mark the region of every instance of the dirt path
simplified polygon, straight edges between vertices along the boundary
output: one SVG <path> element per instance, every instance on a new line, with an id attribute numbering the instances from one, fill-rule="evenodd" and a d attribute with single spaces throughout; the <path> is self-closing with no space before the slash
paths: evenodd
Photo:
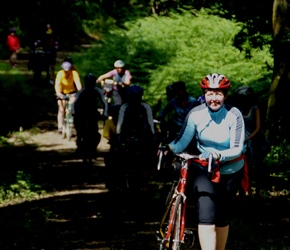
<path id="1" fill-rule="evenodd" d="M 52 114 L 48 119 L 38 121 L 33 129 L 14 134 L 8 141 L 16 147 L 4 149 L 0 147 L 0 157 L 10 171 L 30 175 L 32 179 L 26 180 L 34 184 L 44 185 L 46 192 L 32 198 L 26 197 L 17 199 L 11 203 L 0 203 L 2 235 L 0 245 L 0 250 L 13 249 L 53 249 L 57 250 L 86 249 L 115 250 L 158 249 L 158 244 L 155 235 L 160 217 L 160 199 L 155 195 L 149 195 L 125 192 L 113 193 L 106 188 L 106 179 L 109 173 L 105 166 L 104 159 L 108 153 L 109 147 L 106 139 L 102 138 L 97 150 L 98 154 L 91 168 L 84 168 L 81 160 L 76 157 L 74 153 L 76 148 L 75 136 L 69 141 L 56 132 L 56 114 Z M 31 79 L 32 73 L 27 71 L 27 59 L 18 60 L 17 68 Z M 59 56 L 65 56 L 66 53 L 59 53 Z M 100 132 L 102 135 L 102 127 L 100 123 Z M 58 57 L 59 62 L 63 59 Z"/>
<path id="2" fill-rule="evenodd" d="M 61 138 L 59 134 L 53 131 L 43 129 L 44 125 L 41 123 L 40 132 L 35 134 L 31 132 L 21 133 L 21 137 L 13 137 L 9 140 L 19 146 L 12 154 L 1 157 L 4 162 L 10 159 L 11 167 L 15 166 L 31 174 L 33 183 L 46 184 L 47 194 L 40 194 L 38 198 L 16 203 L 0 208 L 1 214 L 0 221 L 2 229 L 0 244 L 0 250 L 23 249 L 67 250 L 76 249 L 99 250 L 150 250 L 159 249 L 155 234 L 159 227 L 159 223 L 164 207 L 165 194 L 156 192 L 147 194 L 127 192 L 111 192 L 105 187 L 106 176 L 113 173 L 107 172 L 103 161 L 109 149 L 107 141 L 103 138 L 98 148 L 99 154 L 90 169 L 83 169 L 81 160 L 74 157 L 75 143 L 74 138 L 70 141 Z M 242 202 L 237 204 L 234 221 L 231 228 L 231 232 L 227 250 L 259 249 L 256 242 L 272 242 L 273 249 L 289 249 L 275 246 L 290 246 L 289 238 L 290 232 L 288 223 L 289 219 L 289 200 L 282 197 L 276 197 L 275 202 L 264 199 L 253 199 L 249 197 Z M 193 215 L 193 206 L 188 206 L 188 214 Z M 195 250 L 200 249 L 197 242 L 193 248 L 184 248 Z M 194 225 L 190 219 L 188 215 L 188 225 Z M 197 237 L 196 227 L 192 227 L 195 235 Z M 13 160 L 8 156 L 14 155 Z"/>
<path id="3" fill-rule="evenodd" d="M 21 201 L 1 208 L 1 212 L 5 217 L 5 223 L 3 223 L 4 235 L 0 245 L 1 249 L 29 249 L 97 249 L 104 250 L 157 249 L 157 242 L 155 236 L 155 232 L 158 226 L 160 201 L 157 197 L 150 197 L 140 194 L 124 192 L 118 193 L 112 193 L 106 188 L 105 183 L 107 173 L 104 162 L 104 158 L 109 149 L 106 139 L 102 139 L 97 149 L 99 153 L 98 157 L 94 160 L 92 168 L 86 169 L 82 168 L 82 161 L 74 157 L 75 145 L 75 136 L 69 141 L 54 131 L 43 130 L 39 133 L 25 132 L 21 133 L 21 138 L 17 136 L 12 137 L 8 140 L 19 146 L 14 163 L 25 162 L 24 167 L 26 172 L 32 174 L 34 183 L 46 183 L 47 193 L 41 195 L 37 198 L 29 199 L 25 202 Z M 13 240 L 9 238 L 11 234 L 15 235 Z"/>

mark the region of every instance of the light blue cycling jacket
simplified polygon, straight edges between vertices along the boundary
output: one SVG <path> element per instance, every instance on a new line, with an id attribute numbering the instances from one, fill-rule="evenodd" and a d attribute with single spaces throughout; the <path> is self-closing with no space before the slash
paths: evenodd
<path id="1" fill-rule="evenodd" d="M 231 174 L 236 172 L 242 168 L 244 164 L 244 160 L 242 159 L 236 162 L 228 162 L 234 160 L 242 154 L 244 149 L 245 131 L 244 123 L 242 114 L 237 108 L 226 105 L 224 105 L 216 112 L 211 111 L 205 103 L 192 109 L 187 116 L 178 137 L 172 142 L 169 145 L 174 153 L 178 153 L 182 152 L 193 138 L 195 136 L 197 140 L 197 147 L 200 152 L 216 152 L 220 153 L 221 157 L 220 161 L 222 166 L 220 170 L 221 174 Z"/>

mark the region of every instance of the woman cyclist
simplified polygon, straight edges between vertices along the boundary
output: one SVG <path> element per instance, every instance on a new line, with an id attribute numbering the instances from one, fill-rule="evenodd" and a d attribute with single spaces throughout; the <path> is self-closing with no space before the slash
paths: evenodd
<path id="1" fill-rule="evenodd" d="M 56 76 L 55 83 L 55 90 L 57 98 L 58 110 L 57 120 L 58 126 L 58 132 L 62 134 L 62 130 L 65 112 L 65 102 L 64 97 L 69 94 L 69 101 L 71 105 L 74 102 L 76 97 L 76 93 L 82 89 L 82 86 L 79 75 L 77 71 L 73 69 L 73 67 L 72 63 L 71 63 L 66 60 L 65 59 L 61 66 L 62 70 L 59 71 Z"/>
<path id="2" fill-rule="evenodd" d="M 180 133 L 175 140 L 168 145 L 168 150 L 174 153 L 179 153 L 183 151 L 194 137 L 196 137 L 199 157 L 200 162 L 207 161 L 211 152 L 215 161 L 217 161 L 220 167 L 220 181 L 217 183 L 213 182 L 203 167 L 192 166 L 190 169 L 190 175 L 193 185 L 189 185 L 189 192 L 193 191 L 193 194 L 196 202 L 198 226 L 198 233 L 201 249 L 206 250 L 224 250 L 226 245 L 229 228 L 229 222 L 231 207 L 231 202 L 239 188 L 243 173 L 244 160 L 242 154 L 244 145 L 245 131 L 243 117 L 239 110 L 224 103 L 230 87 L 230 81 L 223 75 L 215 73 L 208 75 L 202 79 L 200 86 L 204 93 L 205 99 L 204 103 L 192 109 L 186 118 Z"/>
<path id="3" fill-rule="evenodd" d="M 110 78 L 113 78 L 114 82 L 118 83 L 113 87 L 113 93 L 114 104 L 119 105 L 121 105 L 124 101 L 124 95 L 126 92 L 126 87 L 130 86 L 132 76 L 128 69 L 125 68 L 125 63 L 121 60 L 117 60 L 114 64 L 115 69 L 110 71 L 103 75 L 99 76 L 96 82 L 99 83 L 103 80 Z"/>

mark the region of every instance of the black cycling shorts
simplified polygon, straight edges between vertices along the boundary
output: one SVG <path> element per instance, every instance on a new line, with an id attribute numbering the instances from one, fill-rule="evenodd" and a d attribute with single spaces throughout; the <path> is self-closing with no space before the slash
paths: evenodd
<path id="1" fill-rule="evenodd" d="M 209 179 L 208 174 L 205 170 L 195 166 L 191 166 L 190 173 L 190 180 L 189 189 L 192 188 L 191 191 L 193 191 L 194 199 L 196 203 L 197 213 L 197 218 L 198 224 L 211 225 L 215 224 L 216 226 L 221 227 L 227 226 L 229 224 L 229 220 L 231 216 L 232 209 L 235 196 L 240 186 L 243 174 L 243 169 L 233 174 L 225 175 L 221 175 L 220 183 L 214 183 Z"/>

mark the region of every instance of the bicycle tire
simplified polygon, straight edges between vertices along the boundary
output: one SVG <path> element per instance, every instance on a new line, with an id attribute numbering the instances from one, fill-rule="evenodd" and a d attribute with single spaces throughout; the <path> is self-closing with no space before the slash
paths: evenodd
<path id="1" fill-rule="evenodd" d="M 172 227 L 169 240 L 169 249 L 172 250 L 180 250 L 180 233 L 181 221 L 182 205 L 183 205 L 182 201 L 183 199 L 181 195 L 178 195 L 176 198 L 174 206 L 169 220 L 172 218 Z"/>
<path id="2" fill-rule="evenodd" d="M 67 127 L 67 139 L 70 141 L 72 137 L 72 128 L 73 130 L 72 125 L 69 124 Z"/>
<path id="3" fill-rule="evenodd" d="M 66 137 L 66 127 L 67 126 L 63 125 L 62 132 L 62 139 L 65 139 Z"/>
<path id="4" fill-rule="evenodd" d="M 67 138 L 70 141 L 72 137 L 73 133 L 73 126 L 74 128 L 73 122 L 73 118 L 69 110 L 70 110 L 70 107 L 69 100 L 66 100 L 65 117 L 64 116 L 63 126 L 62 137 L 63 139 Z"/>

